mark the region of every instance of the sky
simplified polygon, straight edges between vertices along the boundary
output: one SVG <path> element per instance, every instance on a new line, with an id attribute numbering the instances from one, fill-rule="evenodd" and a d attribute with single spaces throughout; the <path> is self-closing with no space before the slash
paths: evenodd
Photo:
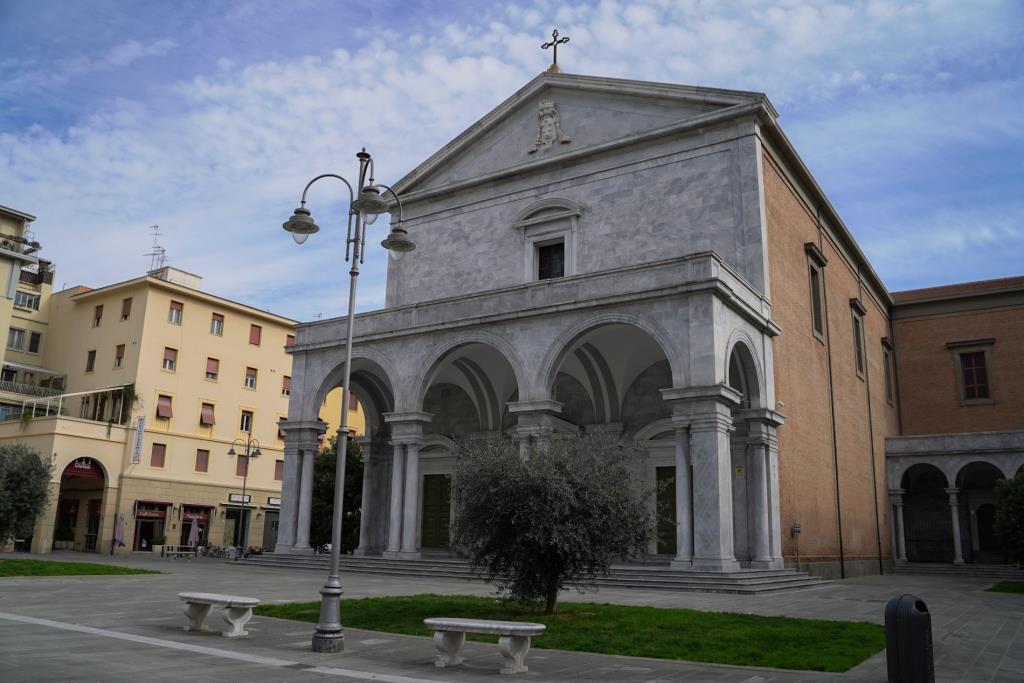
<path id="1" fill-rule="evenodd" d="M 324 171 L 354 177 L 359 148 L 373 152 L 378 180 L 390 185 L 545 69 L 551 54 L 539 48 L 554 27 L 572 40 L 558 51 L 564 72 L 765 92 L 780 112 L 780 124 L 890 290 L 1024 274 L 1024 1 L 858 0 L 844 1 L 679 0 L 486 2 L 254 0 L 224 1 L 0 0 L 0 204 L 38 216 L 31 229 L 57 270 L 55 285 L 103 285 L 135 277 L 150 268 L 151 225 L 158 225 L 170 265 L 204 276 L 203 289 L 302 321 L 343 314 L 347 300 L 342 193 L 326 183 L 309 196 L 323 231 L 299 248 L 281 228 L 307 180 Z M 386 251 L 370 249 L 359 285 L 358 311 L 383 306 Z M 387 222 L 378 220 L 367 243 L 383 239 Z"/>

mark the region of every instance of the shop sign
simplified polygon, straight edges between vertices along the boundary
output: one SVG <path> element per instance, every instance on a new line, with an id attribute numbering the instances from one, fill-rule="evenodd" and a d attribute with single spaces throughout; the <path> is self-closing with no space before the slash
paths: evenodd
<path id="1" fill-rule="evenodd" d="M 229 494 L 229 502 L 238 503 L 249 503 L 251 500 L 251 496 L 247 494 L 244 496 L 241 494 L 236 494 L 232 493 L 234 494 Z"/>
<path id="2" fill-rule="evenodd" d="M 268 497 L 268 505 L 275 506 L 280 506 L 281 502 L 281 498 L 279 497 Z"/>
<path id="3" fill-rule="evenodd" d="M 96 462 L 90 457 L 80 457 L 73 461 L 67 466 L 62 474 L 62 479 L 66 479 L 70 477 L 76 477 L 96 479 L 104 479 L 102 470 Z"/>

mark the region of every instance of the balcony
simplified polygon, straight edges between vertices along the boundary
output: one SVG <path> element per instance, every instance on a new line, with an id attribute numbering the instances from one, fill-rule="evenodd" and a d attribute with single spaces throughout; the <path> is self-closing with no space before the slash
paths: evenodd
<path id="1" fill-rule="evenodd" d="M 0 249 L 18 254 L 27 256 L 39 251 L 42 247 L 38 242 L 15 235 L 0 234 Z"/>
<path id="2" fill-rule="evenodd" d="M 44 397 L 60 396 L 64 390 L 48 387 L 43 387 L 14 381 L 0 380 L 0 392 L 14 394 L 18 394 L 23 396 Z"/>

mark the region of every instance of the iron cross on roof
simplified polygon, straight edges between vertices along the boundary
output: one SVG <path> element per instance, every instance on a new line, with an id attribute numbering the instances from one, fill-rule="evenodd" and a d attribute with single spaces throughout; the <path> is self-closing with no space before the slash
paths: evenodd
<path id="1" fill-rule="evenodd" d="M 563 44 L 569 42 L 570 38 L 566 36 L 559 38 L 559 33 L 556 28 L 552 33 L 552 41 L 544 43 L 541 47 L 546 50 L 550 47 L 553 48 L 553 62 L 549 70 L 555 71 L 559 70 L 557 63 L 557 49 L 559 44 Z"/>

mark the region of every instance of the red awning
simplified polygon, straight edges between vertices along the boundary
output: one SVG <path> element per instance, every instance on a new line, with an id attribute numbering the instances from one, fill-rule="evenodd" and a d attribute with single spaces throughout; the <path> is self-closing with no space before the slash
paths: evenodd
<path id="1" fill-rule="evenodd" d="M 61 479 L 64 480 L 74 477 L 104 480 L 102 468 L 91 458 L 83 457 L 69 463 L 62 473 Z"/>

